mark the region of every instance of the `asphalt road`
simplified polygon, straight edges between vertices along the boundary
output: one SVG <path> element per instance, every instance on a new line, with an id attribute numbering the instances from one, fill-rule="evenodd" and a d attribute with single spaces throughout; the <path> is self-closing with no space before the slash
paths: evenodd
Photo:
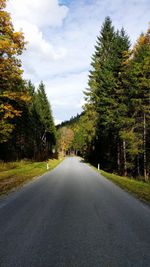
<path id="1" fill-rule="evenodd" d="M 0 199 L 0 267 L 69 267 L 98 267 L 102 266 L 111 267 L 134 267 L 143 267 L 150 266 L 150 207 L 131 196 L 100 175 L 92 168 L 82 162 L 80 158 L 71 157 L 66 159 L 54 170 L 31 182 L 16 192 L 7 197 Z"/>

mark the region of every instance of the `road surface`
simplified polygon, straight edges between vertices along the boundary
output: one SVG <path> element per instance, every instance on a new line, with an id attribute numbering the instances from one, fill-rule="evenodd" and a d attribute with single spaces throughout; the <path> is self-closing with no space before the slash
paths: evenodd
<path id="1" fill-rule="evenodd" d="M 83 162 L 80 158 L 71 157 L 64 160 L 56 169 L 29 183 L 21 189 L 7 197 L 0 198 L 0 267 L 87 267 L 123 267 L 145 267 L 150 266 L 150 207 L 131 196 L 103 177 L 95 170 Z"/>

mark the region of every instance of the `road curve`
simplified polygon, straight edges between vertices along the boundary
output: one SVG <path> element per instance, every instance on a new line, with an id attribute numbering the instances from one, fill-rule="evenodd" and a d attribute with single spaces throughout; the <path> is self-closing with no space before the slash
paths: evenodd
<path id="1" fill-rule="evenodd" d="M 150 267 L 150 208 L 121 189 L 100 175 L 92 168 L 83 162 L 80 158 L 71 157 L 66 159 L 54 170 L 29 183 L 21 189 L 7 197 L 0 199 L 0 267 L 88 267 L 123 267 L 133 266 L 140 267 Z"/>

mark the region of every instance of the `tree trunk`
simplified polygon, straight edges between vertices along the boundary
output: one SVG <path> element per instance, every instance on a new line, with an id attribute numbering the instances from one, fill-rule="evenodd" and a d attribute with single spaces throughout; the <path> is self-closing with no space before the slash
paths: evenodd
<path id="1" fill-rule="evenodd" d="M 140 176 L 140 171 L 139 158 L 139 154 L 137 157 L 137 175 Z"/>
<path id="2" fill-rule="evenodd" d="M 118 170 L 119 175 L 120 173 L 120 150 L 119 141 L 117 144 L 117 160 Z"/>
<path id="3" fill-rule="evenodd" d="M 126 143 L 127 142 L 123 141 L 123 150 L 124 164 L 124 176 L 127 176 L 127 167 L 126 154 Z"/>
<path id="4" fill-rule="evenodd" d="M 143 142 L 144 156 L 144 179 L 147 180 L 147 171 L 146 166 L 147 168 L 146 164 L 147 166 L 146 150 L 146 119 L 145 114 L 144 112 L 144 116 L 143 129 Z"/>

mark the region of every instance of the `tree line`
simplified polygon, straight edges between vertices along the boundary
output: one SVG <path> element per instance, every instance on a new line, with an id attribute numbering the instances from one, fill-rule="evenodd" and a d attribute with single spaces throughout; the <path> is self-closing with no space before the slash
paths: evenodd
<path id="1" fill-rule="evenodd" d="M 0 160 L 13 160 L 25 158 L 40 160 L 47 158 L 51 154 L 56 141 L 56 131 L 54 123 L 50 104 L 48 101 L 45 91 L 45 86 L 43 82 L 40 83 L 37 91 L 31 81 L 25 81 L 22 76 L 23 72 L 21 66 L 21 62 L 18 56 L 22 54 L 26 44 L 24 38 L 23 33 L 19 32 L 15 32 L 11 19 L 10 14 L 5 10 L 6 6 L 6 0 L 1 0 L 0 3 L 0 122 Z"/>
<path id="2" fill-rule="evenodd" d="M 130 40 L 123 27 L 120 31 L 115 29 L 110 18 L 106 17 L 96 42 L 95 49 L 91 62 L 91 69 L 89 73 L 88 88 L 84 91 L 86 101 L 83 114 L 73 123 L 67 122 L 63 127 L 70 128 L 73 132 L 73 137 L 67 148 L 74 149 L 77 153 L 82 155 L 95 165 L 99 163 L 102 169 L 113 172 L 114 171 L 121 175 L 127 176 L 144 177 L 145 181 L 149 178 L 150 166 L 150 29 L 145 33 L 141 34 L 135 45 L 131 48 Z M 59 129 L 59 137 L 61 140 L 61 126 Z"/>
<path id="3" fill-rule="evenodd" d="M 108 171 L 113 171 L 125 176 L 129 175 L 138 177 L 143 176 L 146 181 L 149 177 L 150 167 L 150 29 L 145 33 L 141 34 L 135 45 L 131 47 L 130 40 L 124 29 L 118 30 L 115 29 L 110 18 L 106 17 L 96 42 L 94 55 L 92 55 L 91 68 L 89 73 L 88 88 L 84 91 L 86 101 L 83 113 L 67 122 L 63 122 L 56 130 L 53 119 L 51 107 L 45 92 L 45 86 L 43 82 L 39 83 L 37 91 L 31 81 L 25 81 L 23 78 L 23 71 L 21 66 L 21 62 L 18 56 L 22 54 L 26 44 L 24 38 L 23 33 L 14 31 L 10 15 L 6 10 L 6 0 L 1 0 L 0 5 L 0 121 L 0 159 L 5 160 L 13 160 L 25 158 L 31 158 L 37 160 L 45 159 L 52 154 L 54 149 L 64 153 L 75 151 L 75 153 L 83 156 L 89 161 L 95 165 L 100 164 L 101 168 Z"/>

